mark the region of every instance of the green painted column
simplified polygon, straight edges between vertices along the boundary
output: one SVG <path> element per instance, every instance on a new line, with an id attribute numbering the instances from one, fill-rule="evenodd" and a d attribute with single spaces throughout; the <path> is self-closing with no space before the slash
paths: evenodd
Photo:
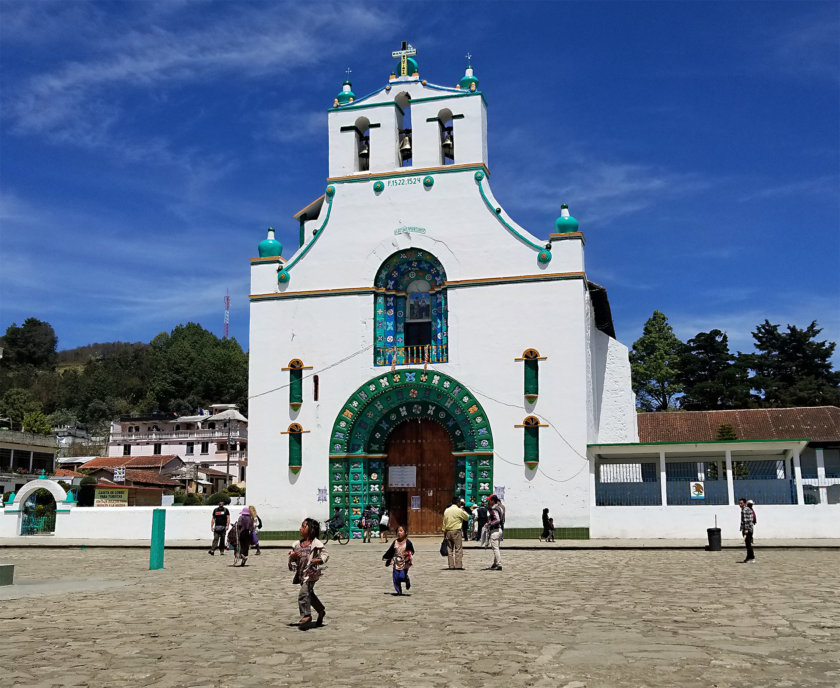
<path id="1" fill-rule="evenodd" d="M 538 380 L 538 360 L 524 360 L 524 395 L 526 400 L 531 403 L 535 402 L 538 396 L 539 389 Z"/>
<path id="2" fill-rule="evenodd" d="M 539 427 L 530 427 L 526 426 L 524 429 L 524 462 L 529 469 L 535 469 L 539 462 Z"/>
<path id="3" fill-rule="evenodd" d="M 289 432 L 289 468 L 292 473 L 296 474 L 301 470 L 302 464 L 302 434 L 299 432 Z"/>
<path id="4" fill-rule="evenodd" d="M 302 404 L 302 381 L 303 369 L 290 369 L 290 406 L 295 410 L 299 409 Z"/>
<path id="5" fill-rule="evenodd" d="M 166 514 L 165 509 L 155 509 L 153 512 L 150 554 L 150 570 L 158 570 L 164 568 L 165 520 Z"/>

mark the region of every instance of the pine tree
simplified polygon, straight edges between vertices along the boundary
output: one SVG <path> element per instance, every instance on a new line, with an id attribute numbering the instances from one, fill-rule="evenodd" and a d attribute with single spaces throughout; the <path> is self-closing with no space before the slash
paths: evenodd
<path id="1" fill-rule="evenodd" d="M 729 351 L 727 335 L 718 329 L 714 329 L 709 332 L 701 332 L 688 341 L 680 357 L 679 368 L 679 378 L 684 387 L 685 394 L 680 401 L 681 408 L 688 410 L 707 410 L 744 407 L 749 405 L 751 387 L 747 369 L 739 359 Z"/>
<path id="2" fill-rule="evenodd" d="M 679 380 L 679 360 L 685 346 L 675 335 L 665 315 L 657 310 L 645 323 L 642 337 L 635 341 L 630 356 L 633 389 L 637 396 L 637 406 L 646 411 L 664 411 L 676 406 L 675 398 L 682 392 L 683 387 Z"/>
<path id="3" fill-rule="evenodd" d="M 840 404 L 840 374 L 834 370 L 830 359 L 836 346 L 835 342 L 815 341 L 821 330 L 814 320 L 807 328 L 801 329 L 791 325 L 787 325 L 787 332 L 780 332 L 780 326 L 765 320 L 752 334 L 755 341 L 756 354 L 741 354 L 755 375 L 751 380 L 753 389 L 760 391 L 760 405 L 767 407 L 832 405 Z"/>

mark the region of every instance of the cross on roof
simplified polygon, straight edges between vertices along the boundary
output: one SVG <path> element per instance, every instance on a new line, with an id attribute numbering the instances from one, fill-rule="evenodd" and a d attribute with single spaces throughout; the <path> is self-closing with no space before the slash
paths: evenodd
<path id="1" fill-rule="evenodd" d="M 349 81 L 352 70 L 348 67 L 346 70 L 347 81 L 348 79 Z"/>
<path id="2" fill-rule="evenodd" d="M 404 40 L 401 49 L 392 52 L 392 57 L 396 58 L 400 58 L 401 62 L 400 67 L 400 76 L 408 76 L 407 63 L 407 58 L 412 55 L 416 55 L 417 50 Z"/>
<path id="3" fill-rule="evenodd" d="M 470 61 L 472 56 L 470 52 L 469 51 L 466 55 L 466 60 L 467 58 L 468 62 Z"/>

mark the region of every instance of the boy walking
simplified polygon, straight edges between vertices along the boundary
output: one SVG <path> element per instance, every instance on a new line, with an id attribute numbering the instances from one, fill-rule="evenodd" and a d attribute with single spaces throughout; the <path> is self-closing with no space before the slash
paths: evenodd
<path id="1" fill-rule="evenodd" d="M 754 520 L 752 508 L 748 504 L 744 497 L 739 499 L 739 505 L 741 508 L 741 521 L 740 530 L 744 539 L 746 550 L 746 559 L 741 563 L 750 563 L 755 561 L 755 557 L 752 545 L 753 545 Z"/>

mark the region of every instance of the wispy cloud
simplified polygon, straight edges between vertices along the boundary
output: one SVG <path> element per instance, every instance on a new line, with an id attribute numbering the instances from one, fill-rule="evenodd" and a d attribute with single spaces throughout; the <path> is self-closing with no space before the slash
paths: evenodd
<path id="1" fill-rule="evenodd" d="M 777 65 L 781 70 L 797 77 L 812 76 L 827 78 L 836 82 L 840 79 L 840 44 L 837 39 L 840 28 L 840 8 L 836 2 L 802 4 L 815 9 L 798 18 L 789 18 L 778 29 L 767 36 L 767 54 L 773 56 Z"/>
<path id="2" fill-rule="evenodd" d="M 739 200 L 743 202 L 765 199 L 770 199 L 785 196 L 805 196 L 809 197 L 816 196 L 836 200 L 838 187 L 840 183 L 840 177 L 836 175 L 825 175 L 814 178 L 788 182 L 781 184 L 776 184 L 755 190 L 742 196 Z"/>
<path id="3" fill-rule="evenodd" d="M 114 23 L 113 31 L 97 31 L 84 54 L 11 84 L 6 112 L 17 134 L 37 134 L 61 143 L 109 150 L 119 139 L 112 130 L 129 115 L 128 98 L 142 92 L 151 97 L 157 90 L 204 83 L 219 77 L 258 79 L 271 75 L 275 79 L 296 68 L 321 62 L 327 54 L 334 56 L 350 49 L 350 45 L 327 42 L 340 28 L 342 35 L 363 35 L 366 30 L 388 24 L 387 16 L 357 6 L 335 5 L 326 13 L 320 6 L 270 5 L 244 5 L 220 22 L 210 18 L 202 24 L 185 28 L 177 22 L 177 13 L 170 17 L 158 15 L 148 28 L 127 30 L 112 17 L 97 19 Z M 172 156 L 170 145 L 164 139 L 121 146 L 115 151 L 134 160 L 157 155 L 166 163 Z M 21 27 L 31 25 L 33 12 L 19 11 L 12 20 Z M 90 24 L 92 17 L 71 17 L 71 26 Z M 143 8 L 160 6 L 142 3 Z"/>
<path id="4" fill-rule="evenodd" d="M 574 175 L 536 174 L 524 183 L 521 176 L 517 178 L 517 184 L 529 190 L 527 197 L 516 195 L 510 206 L 558 213 L 560 203 L 567 199 L 578 210 L 572 209 L 572 214 L 585 213 L 587 228 L 606 225 L 618 218 L 623 218 L 655 206 L 661 206 L 665 201 L 705 190 L 713 184 L 698 174 L 682 173 L 650 165 L 581 157 L 573 160 L 563 160 L 576 171 Z M 558 177 L 573 180 L 559 183 L 552 181 Z"/>
<path id="5" fill-rule="evenodd" d="M 754 303 L 743 308 L 728 308 L 724 310 L 700 312 L 700 308 L 694 308 L 692 313 L 669 313 L 669 321 L 678 337 L 684 341 L 695 336 L 699 332 L 707 332 L 715 328 L 727 333 L 731 351 L 752 351 L 754 343 L 751 333 L 755 327 L 766 319 L 784 329 L 790 324 L 802 328 L 807 327 L 814 319 L 823 330 L 817 339 L 840 342 L 840 314 L 831 298 L 799 293 L 797 298 L 791 298 L 789 303 L 780 303 L 764 308 Z M 840 350 L 836 350 L 834 358 L 836 366 L 840 366 Z"/>

